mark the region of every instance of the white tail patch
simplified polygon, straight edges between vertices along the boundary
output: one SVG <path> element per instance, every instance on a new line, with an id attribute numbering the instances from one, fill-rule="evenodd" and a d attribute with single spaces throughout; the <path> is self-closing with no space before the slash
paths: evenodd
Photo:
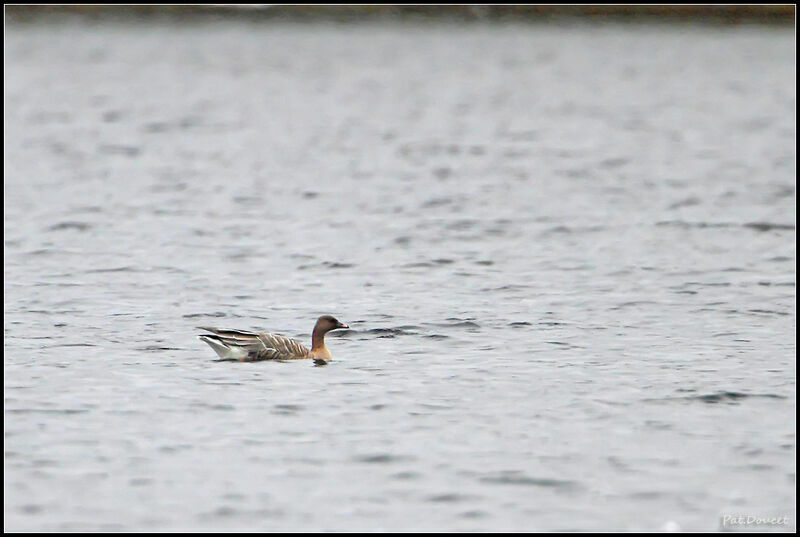
<path id="1" fill-rule="evenodd" d="M 241 348 L 232 348 L 213 338 L 201 335 L 197 338 L 207 343 L 217 354 L 221 358 L 239 360 L 247 356 L 247 351 Z"/>

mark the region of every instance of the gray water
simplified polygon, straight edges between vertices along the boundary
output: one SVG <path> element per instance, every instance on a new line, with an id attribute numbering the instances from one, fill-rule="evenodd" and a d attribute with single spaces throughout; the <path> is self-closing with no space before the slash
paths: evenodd
<path id="1" fill-rule="evenodd" d="M 5 530 L 718 530 L 725 515 L 788 517 L 787 523 L 760 529 L 790 530 L 795 528 L 795 245 L 796 109 L 794 28 L 621 25 L 282 24 L 141 22 L 137 24 L 73 21 L 6 25 L 4 204 Z M 323 368 L 308 362 L 222 363 L 195 335 L 197 325 L 266 330 L 309 341 L 313 321 L 327 312 L 352 326 L 327 338 L 335 360 Z"/>

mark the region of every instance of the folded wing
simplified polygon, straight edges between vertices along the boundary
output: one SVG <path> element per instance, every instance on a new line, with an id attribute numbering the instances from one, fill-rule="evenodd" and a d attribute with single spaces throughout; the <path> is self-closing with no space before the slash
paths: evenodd
<path id="1" fill-rule="evenodd" d="M 210 345 L 221 358 L 243 361 L 278 360 L 285 360 L 307 358 L 309 353 L 308 349 L 296 340 L 275 334 L 240 330 L 217 329 L 210 327 L 198 327 L 210 333 L 197 336 Z"/>

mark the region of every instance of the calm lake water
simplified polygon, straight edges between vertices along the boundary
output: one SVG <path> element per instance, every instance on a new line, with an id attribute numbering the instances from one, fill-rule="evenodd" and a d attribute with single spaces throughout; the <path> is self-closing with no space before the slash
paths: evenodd
<path id="1" fill-rule="evenodd" d="M 796 84 L 794 28 L 630 25 L 334 24 L 64 21 L 7 24 L 5 61 L 4 256 L 5 530 L 43 530 L 718 530 L 725 515 L 789 518 L 774 530 L 795 529 L 796 289 Z M 336 361 L 323 368 L 308 362 L 219 363 L 211 349 L 195 338 L 198 325 L 267 330 L 309 341 L 313 322 L 327 312 L 352 326 L 327 338 Z"/>

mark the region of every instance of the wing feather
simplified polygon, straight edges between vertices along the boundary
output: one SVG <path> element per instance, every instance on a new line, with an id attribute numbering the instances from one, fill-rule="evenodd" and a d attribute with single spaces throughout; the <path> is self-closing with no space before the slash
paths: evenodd
<path id="1" fill-rule="evenodd" d="M 228 347 L 244 350 L 246 355 L 240 360 L 245 361 L 278 360 L 285 360 L 307 358 L 310 351 L 299 342 L 293 339 L 271 333 L 240 330 L 219 329 L 208 327 L 197 327 L 215 335 L 216 339 Z"/>
<path id="2" fill-rule="evenodd" d="M 266 349 L 271 349 L 271 359 L 292 359 L 305 358 L 309 355 L 309 350 L 296 340 L 286 337 L 269 333 L 260 333 L 259 338 Z"/>

